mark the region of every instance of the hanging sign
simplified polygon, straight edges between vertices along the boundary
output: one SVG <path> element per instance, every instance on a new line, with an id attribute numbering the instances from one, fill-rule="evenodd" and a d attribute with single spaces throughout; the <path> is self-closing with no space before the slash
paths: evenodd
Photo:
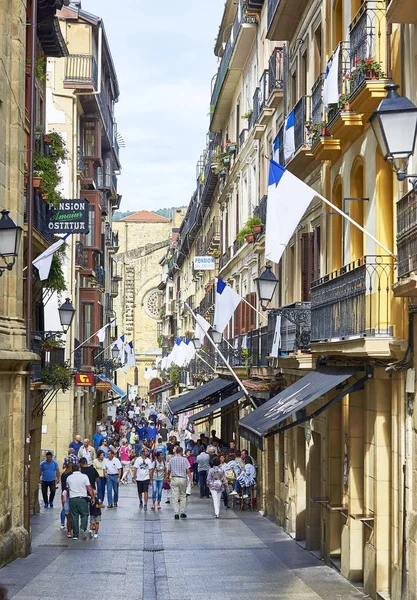
<path id="1" fill-rule="evenodd" d="M 194 270 L 198 271 L 203 270 L 214 270 L 215 268 L 215 258 L 211 256 L 197 256 L 195 257 L 194 258 Z"/>
<path id="2" fill-rule="evenodd" d="M 86 374 L 80 373 L 76 373 L 75 376 L 75 382 L 76 386 L 92 387 L 94 384 L 94 375 L 90 373 Z"/>
<path id="3" fill-rule="evenodd" d="M 112 387 L 111 383 L 104 381 L 98 381 L 95 386 L 96 387 L 96 391 L 103 392 L 107 392 L 111 390 L 113 388 Z"/>
<path id="4" fill-rule="evenodd" d="M 57 207 L 49 203 L 47 214 L 47 228 L 49 232 L 58 234 L 70 232 L 79 233 L 89 233 L 88 225 L 89 219 L 89 201 L 86 199 L 74 199 L 72 200 L 62 200 Z"/>

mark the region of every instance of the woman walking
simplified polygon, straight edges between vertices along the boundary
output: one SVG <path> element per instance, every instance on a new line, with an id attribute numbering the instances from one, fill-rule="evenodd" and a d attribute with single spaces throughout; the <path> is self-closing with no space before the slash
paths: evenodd
<path id="1" fill-rule="evenodd" d="M 101 450 L 97 450 L 97 458 L 93 461 L 93 465 L 99 474 L 99 478 L 97 482 L 97 486 L 98 498 L 104 503 L 104 498 L 106 486 L 106 476 L 104 468 L 105 466 L 105 453 Z"/>
<path id="2" fill-rule="evenodd" d="M 207 485 L 209 488 L 213 499 L 215 518 L 219 518 L 220 506 L 220 501 L 222 493 L 225 488 L 227 484 L 227 480 L 223 471 L 220 467 L 220 460 L 218 457 L 214 457 L 212 462 L 213 466 L 210 469 L 207 476 Z"/>
<path id="3" fill-rule="evenodd" d="M 155 510 L 155 504 L 157 501 L 157 509 L 160 510 L 161 508 L 161 500 L 162 494 L 163 484 L 166 479 L 167 475 L 167 471 L 165 463 L 163 459 L 163 453 L 160 451 L 156 453 L 156 459 L 153 466 L 153 476 L 152 499 L 152 503 L 151 510 Z"/>
<path id="4" fill-rule="evenodd" d="M 73 471 L 73 463 L 68 462 L 64 471 L 61 476 L 61 488 L 62 508 L 60 516 L 61 525 L 61 529 L 65 529 L 65 522 L 67 529 L 67 537 L 71 538 L 71 527 L 70 512 L 69 499 L 68 492 L 66 488 L 66 481 L 69 475 L 71 475 Z"/>
<path id="5" fill-rule="evenodd" d="M 226 479 L 226 485 L 222 493 L 222 497 L 225 509 L 227 510 L 229 508 L 228 503 L 228 494 L 229 488 L 227 478 Z M 219 466 L 222 470 L 226 478 L 226 458 L 224 453 L 221 453 L 219 456 L 220 463 Z"/>
<path id="6" fill-rule="evenodd" d="M 122 485 L 128 483 L 127 479 L 130 471 L 131 462 L 131 447 L 129 446 L 126 438 L 122 438 L 122 445 L 120 448 L 119 453 L 121 464 L 122 462 L 123 474 L 121 480 Z"/>

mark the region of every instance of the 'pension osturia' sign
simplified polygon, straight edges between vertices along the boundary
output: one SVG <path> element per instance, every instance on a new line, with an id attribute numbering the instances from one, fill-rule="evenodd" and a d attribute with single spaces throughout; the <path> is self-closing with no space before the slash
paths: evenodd
<path id="1" fill-rule="evenodd" d="M 47 230 L 54 233 L 66 233 L 70 231 L 76 233 L 89 233 L 88 223 L 89 201 L 86 199 L 73 199 L 71 200 L 62 200 L 57 207 L 49 203 L 47 219 Z"/>

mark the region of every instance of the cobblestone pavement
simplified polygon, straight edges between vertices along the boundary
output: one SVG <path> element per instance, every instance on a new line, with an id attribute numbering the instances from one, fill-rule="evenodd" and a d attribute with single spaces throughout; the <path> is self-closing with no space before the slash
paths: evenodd
<path id="1" fill-rule="evenodd" d="M 0 571 L 0 581 L 9 588 L 9 597 L 21 600 L 101 598 L 110 597 L 151 600 L 262 600 L 279 598 L 283 600 L 351 600 L 365 597 L 362 593 L 308 552 L 301 548 L 270 521 L 256 513 L 222 510 L 220 520 L 213 519 L 212 500 L 200 499 L 196 488 L 189 503 L 187 520 L 174 521 L 172 506 L 162 502 L 162 511 L 139 511 L 135 486 L 130 485 L 121 487 L 118 509 L 104 509 L 99 539 L 83 541 L 67 539 L 65 533 L 59 529 L 59 508 L 44 510 L 32 520 L 33 532 L 33 553 L 26 558 L 17 560 Z"/>

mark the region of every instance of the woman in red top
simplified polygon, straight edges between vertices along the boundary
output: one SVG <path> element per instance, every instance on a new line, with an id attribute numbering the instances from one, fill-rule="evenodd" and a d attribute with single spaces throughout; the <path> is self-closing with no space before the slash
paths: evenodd
<path id="1" fill-rule="evenodd" d="M 130 469 L 131 449 L 130 445 L 128 445 L 126 437 L 122 439 L 122 444 L 119 450 L 119 454 L 123 469 L 123 474 L 121 480 L 121 484 L 128 484 L 128 476 Z"/>

